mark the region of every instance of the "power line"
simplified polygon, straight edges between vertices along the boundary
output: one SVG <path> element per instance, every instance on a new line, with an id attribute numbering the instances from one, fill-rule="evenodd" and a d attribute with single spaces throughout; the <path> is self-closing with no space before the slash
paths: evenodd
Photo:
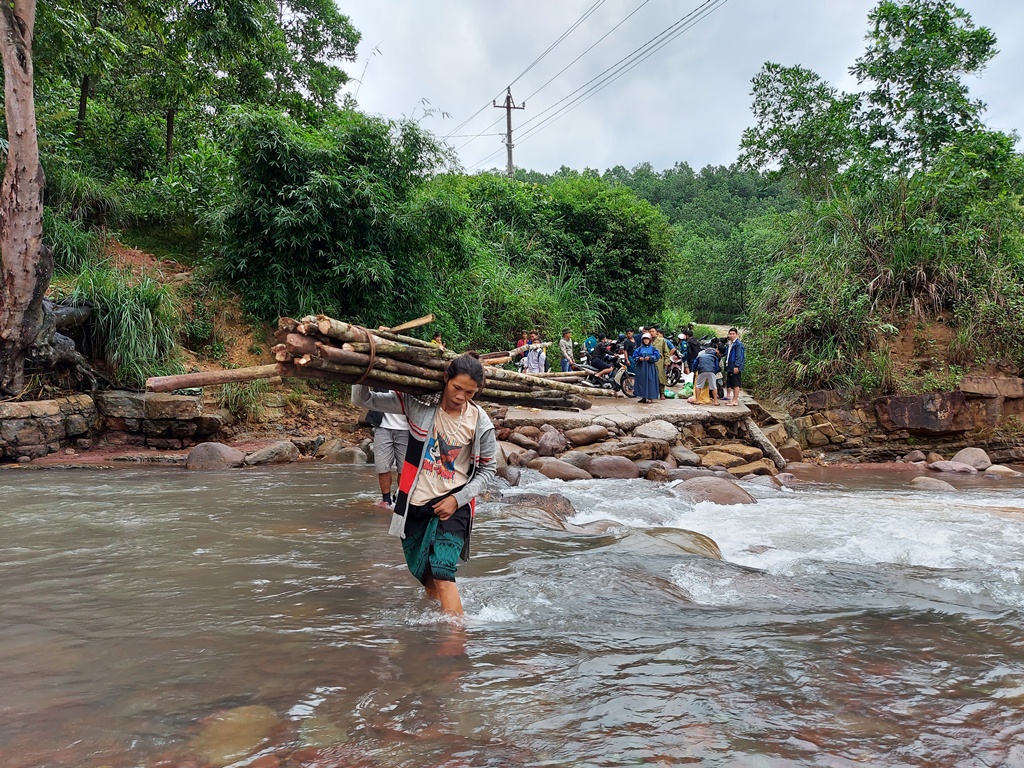
<path id="1" fill-rule="evenodd" d="M 605 0 L 598 0 L 592 6 L 557 39 L 509 84 L 509 88 L 517 82 L 544 58 L 559 44 L 564 40 L 605 2 Z"/>
<path id="2" fill-rule="evenodd" d="M 589 47 L 535 91 L 525 98 L 530 100 L 539 93 L 562 74 L 611 34 L 649 2 L 651 0 L 643 0 L 643 2 L 594 43 Z"/>
<path id="3" fill-rule="evenodd" d="M 722 6 L 728 0 L 706 0 L 701 5 L 589 81 L 522 124 L 520 128 L 538 119 L 564 102 L 570 101 L 556 112 L 525 131 L 520 137 L 521 141 L 545 128 L 637 66 Z M 500 153 L 500 150 L 489 155 L 470 168 L 478 168 Z"/>
<path id="4" fill-rule="evenodd" d="M 562 42 L 597 10 L 607 0 L 597 0 L 594 4 L 589 8 L 542 53 L 530 64 L 512 80 L 508 87 L 509 88 L 517 82 Z M 446 140 L 463 128 L 485 110 L 490 105 L 486 104 L 453 129 L 450 134 L 443 136 L 441 140 Z M 457 152 L 485 133 L 500 122 L 500 118 L 480 133 L 458 148 Z M 501 95 L 499 91 L 499 95 L 492 99 L 492 103 Z"/>

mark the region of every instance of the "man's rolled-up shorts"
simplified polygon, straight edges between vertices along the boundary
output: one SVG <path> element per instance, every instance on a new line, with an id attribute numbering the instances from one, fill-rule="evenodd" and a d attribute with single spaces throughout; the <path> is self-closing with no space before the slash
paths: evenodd
<path id="1" fill-rule="evenodd" d="M 377 427 L 374 431 L 374 455 L 375 467 L 377 474 L 385 474 L 390 472 L 394 469 L 401 470 L 401 465 L 405 458 L 409 435 L 408 430 L 403 429 L 399 430 Z"/>
<path id="2" fill-rule="evenodd" d="M 716 385 L 716 375 L 712 372 L 697 372 L 695 387 L 698 388 L 713 389 Z"/>
<path id="3" fill-rule="evenodd" d="M 742 372 L 735 373 L 731 372 L 727 373 L 725 386 L 728 388 L 741 388 L 742 386 L 741 382 Z"/>

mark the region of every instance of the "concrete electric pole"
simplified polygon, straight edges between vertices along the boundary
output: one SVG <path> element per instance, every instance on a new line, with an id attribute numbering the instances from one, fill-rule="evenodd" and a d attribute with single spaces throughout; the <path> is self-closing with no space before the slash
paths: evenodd
<path id="1" fill-rule="evenodd" d="M 513 154 L 512 127 L 512 109 L 525 109 L 525 102 L 518 106 L 514 104 L 509 86 L 507 90 L 506 97 L 504 104 L 499 105 L 495 102 L 491 102 L 495 108 L 501 108 L 506 110 L 507 114 L 507 129 L 506 136 L 507 158 L 507 174 L 510 179 L 514 176 Z"/>

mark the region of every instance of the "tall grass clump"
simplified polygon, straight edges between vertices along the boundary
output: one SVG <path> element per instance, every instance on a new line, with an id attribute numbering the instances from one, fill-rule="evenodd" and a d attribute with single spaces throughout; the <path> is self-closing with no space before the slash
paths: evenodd
<path id="1" fill-rule="evenodd" d="M 228 409 L 239 421 L 255 421 L 264 413 L 263 399 L 269 391 L 269 386 L 265 380 L 255 380 L 249 382 L 223 384 L 218 400 L 219 406 Z"/>
<path id="2" fill-rule="evenodd" d="M 137 277 L 127 270 L 100 263 L 84 264 L 79 272 L 70 278 L 70 299 L 92 302 L 94 313 L 86 340 L 91 357 L 103 362 L 112 380 L 120 386 L 141 389 L 148 377 L 181 373 L 180 351 L 176 342 L 181 318 L 178 300 L 172 289 L 147 276 Z"/>
<path id="3" fill-rule="evenodd" d="M 952 147 L 943 151 L 931 169 L 910 176 L 878 180 L 868 189 L 846 191 L 829 200 L 809 202 L 790 231 L 789 241 L 777 253 L 764 256 L 755 267 L 751 283 L 758 286 L 752 302 L 750 327 L 755 330 L 751 345 L 752 378 L 765 390 L 855 387 L 876 392 L 891 392 L 897 384 L 887 340 L 901 328 L 936 317 L 949 318 L 955 334 L 947 356 L 957 366 L 1000 361 L 1019 370 L 1024 369 L 1024 344 L 1019 323 L 1024 314 L 1024 213 L 1019 202 L 1024 186 L 1024 162 L 1007 147 L 996 146 L 986 162 L 983 153 Z"/>

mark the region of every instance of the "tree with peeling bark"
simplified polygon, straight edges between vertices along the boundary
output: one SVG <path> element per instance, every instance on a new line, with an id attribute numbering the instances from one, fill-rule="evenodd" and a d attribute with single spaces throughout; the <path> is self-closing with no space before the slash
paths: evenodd
<path id="1" fill-rule="evenodd" d="M 0 5 L 0 45 L 4 74 L 5 113 L 9 146 L 4 177 L 0 191 L 0 253 L 2 260 L 0 291 L 0 392 L 18 395 L 24 387 L 25 360 L 29 357 L 44 322 L 43 300 L 52 275 L 52 254 L 43 244 L 43 199 L 44 175 L 39 156 L 33 88 L 32 44 L 36 12 L 36 0 L 4 0 Z"/>

